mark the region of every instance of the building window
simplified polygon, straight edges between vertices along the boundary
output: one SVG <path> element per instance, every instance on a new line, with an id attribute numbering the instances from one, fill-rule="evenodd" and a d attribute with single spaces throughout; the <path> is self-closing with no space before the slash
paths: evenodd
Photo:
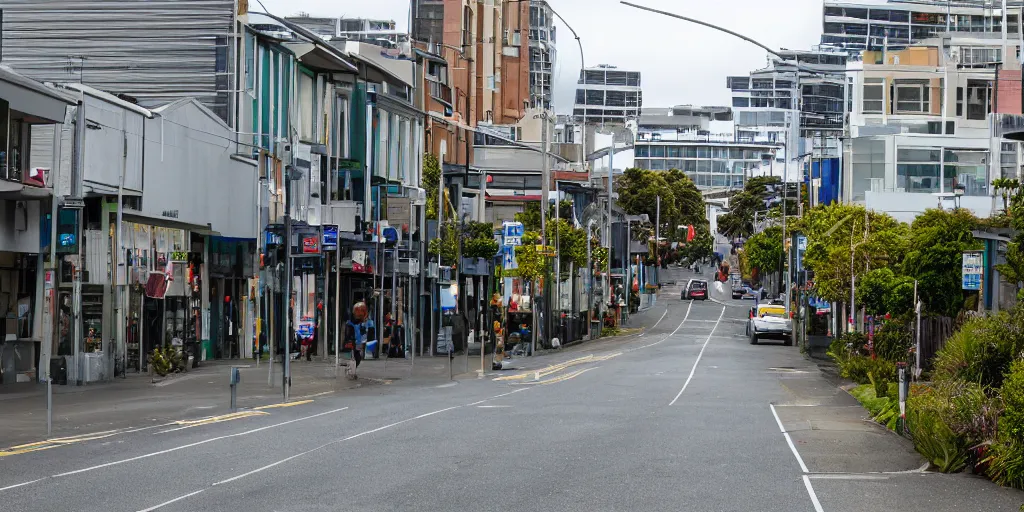
<path id="1" fill-rule="evenodd" d="M 642 146 L 637 145 L 635 149 L 635 158 L 644 158 L 650 156 L 649 146 L 644 145 Z"/>
<path id="2" fill-rule="evenodd" d="M 904 148 L 897 151 L 897 176 L 896 187 L 906 192 L 921 193 L 934 193 L 941 192 L 940 167 L 940 156 L 941 150 L 937 148 Z"/>
<path id="3" fill-rule="evenodd" d="M 985 196 L 989 194 L 988 171 L 986 163 L 987 150 L 973 150 L 945 149 L 944 154 L 944 165 L 943 182 L 944 192 L 952 192 L 958 187 L 963 189 L 966 196 Z"/>
<path id="4" fill-rule="evenodd" d="M 991 82 L 980 80 L 968 80 L 967 89 L 967 120 L 983 120 L 987 119 L 987 114 L 991 111 L 992 89 Z"/>
<path id="5" fill-rule="evenodd" d="M 896 107 L 895 111 L 898 113 L 930 113 L 929 90 L 929 84 L 927 80 L 895 80 L 894 83 Z"/>
<path id="6" fill-rule="evenodd" d="M 956 117 L 963 117 L 963 110 L 964 88 L 962 87 L 956 87 Z"/>
<path id="7" fill-rule="evenodd" d="M 875 78 L 873 79 L 866 79 L 863 88 L 863 101 L 862 108 L 864 114 L 882 114 L 884 105 L 884 79 Z"/>

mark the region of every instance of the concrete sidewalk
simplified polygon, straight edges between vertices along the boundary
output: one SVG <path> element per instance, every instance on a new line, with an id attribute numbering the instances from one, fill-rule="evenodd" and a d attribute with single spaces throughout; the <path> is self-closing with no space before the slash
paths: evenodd
<path id="1" fill-rule="evenodd" d="M 944 474 L 930 471 L 928 461 L 915 451 L 913 443 L 872 420 L 869 413 L 844 389 L 850 386 L 835 375 L 833 365 L 804 357 L 797 365 L 792 358 L 787 366 L 772 369 L 790 397 L 771 405 L 781 428 L 792 440 L 792 449 L 826 511 L 879 512 L 891 510 L 897 502 L 934 510 L 1003 510 L 1017 512 L 1024 502 L 1024 492 L 998 486 L 985 479 L 965 474 Z M 861 496 L 873 496 L 869 501 L 854 499 Z"/>

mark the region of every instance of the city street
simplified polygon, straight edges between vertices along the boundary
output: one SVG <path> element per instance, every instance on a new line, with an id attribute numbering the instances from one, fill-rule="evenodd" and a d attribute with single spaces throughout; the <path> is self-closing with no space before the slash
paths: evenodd
<path id="1" fill-rule="evenodd" d="M 9 450 L 0 460 L 0 498 L 6 510 L 144 511 L 259 510 L 317 511 L 356 510 L 746 511 L 1019 510 L 1024 494 L 969 476 L 932 474 L 909 442 L 868 421 L 857 402 L 825 378 L 797 349 L 773 341 L 751 346 L 744 334 L 747 305 L 714 289 L 711 301 L 680 301 L 679 293 L 690 273 L 676 270 L 678 282 L 659 295 L 656 326 L 639 335 L 606 343 L 598 341 L 524 362 L 524 370 L 490 373 L 483 380 L 466 375 L 456 382 L 424 381 L 402 386 L 367 386 L 240 414 L 184 424 L 146 426 L 81 437 L 44 449 Z"/>

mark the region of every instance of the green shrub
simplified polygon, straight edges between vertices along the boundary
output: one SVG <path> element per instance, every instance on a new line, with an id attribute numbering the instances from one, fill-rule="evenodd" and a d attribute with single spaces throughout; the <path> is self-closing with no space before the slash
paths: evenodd
<path id="1" fill-rule="evenodd" d="M 909 350 L 912 345 L 912 339 L 909 329 L 894 322 L 887 322 L 880 329 L 876 331 L 873 339 L 874 351 L 877 356 L 890 361 L 896 362 L 908 360 Z"/>
<path id="2" fill-rule="evenodd" d="M 165 356 L 165 352 L 159 347 L 153 350 L 150 361 L 154 373 L 160 376 L 165 376 L 172 371 L 172 363 Z"/>
<path id="3" fill-rule="evenodd" d="M 1019 353 L 1024 330 L 1024 310 L 1017 308 L 1010 314 L 1003 312 L 985 317 L 974 318 L 966 322 L 947 342 L 937 355 L 934 364 L 934 380 L 960 380 L 978 383 L 987 388 L 997 388 L 1001 386 L 1003 377 L 1015 357 Z"/>
<path id="4" fill-rule="evenodd" d="M 1003 383 L 1000 394 L 1005 408 L 999 420 L 999 427 L 1000 435 L 1011 439 L 1024 440 L 1024 360 L 1018 360 L 1013 363 Z"/>
<path id="5" fill-rule="evenodd" d="M 831 343 L 828 352 L 831 357 L 838 362 L 841 359 L 845 359 L 858 354 L 863 354 L 863 350 L 867 343 L 867 338 L 864 334 L 857 332 L 845 333 L 835 337 Z"/>
<path id="6" fill-rule="evenodd" d="M 888 384 L 896 380 L 896 368 L 894 363 L 880 358 L 873 359 L 867 356 L 859 355 L 854 355 L 842 361 L 837 361 L 840 376 L 848 379 L 859 384 L 877 383 L 883 397 L 888 389 Z"/>
<path id="7" fill-rule="evenodd" d="M 990 451 L 988 474 L 998 484 L 1024 489 L 1024 442 L 1012 439 L 1007 439 L 991 446 Z"/>
<path id="8" fill-rule="evenodd" d="M 951 403 L 942 391 L 935 388 L 925 388 L 908 398 L 907 425 L 917 450 L 942 472 L 959 472 L 966 466 L 969 456 L 969 448 L 961 437 L 949 427 L 947 420 L 951 414 Z"/>

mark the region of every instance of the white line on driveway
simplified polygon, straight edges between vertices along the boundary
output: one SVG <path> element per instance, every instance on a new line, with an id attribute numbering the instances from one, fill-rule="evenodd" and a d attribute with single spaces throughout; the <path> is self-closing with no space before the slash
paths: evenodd
<path id="1" fill-rule="evenodd" d="M 780 429 L 780 431 L 784 436 L 791 450 L 798 462 L 803 473 L 809 473 L 808 469 L 797 450 L 789 434 L 785 429 L 775 409 L 774 404 L 769 404 L 771 410 Z"/>
<path id="2" fill-rule="evenodd" d="M 674 405 L 686 389 L 691 381 L 694 375 L 696 369 L 709 342 L 722 319 L 726 308 L 723 307 L 722 311 L 711 332 L 708 336 L 704 343 L 682 388 L 669 405 L 670 406 Z"/>
<path id="3" fill-rule="evenodd" d="M 824 512 L 822 507 L 818 499 L 808 476 L 804 474 L 803 479 L 807 491 L 810 497 L 815 510 L 815 512 Z"/>

